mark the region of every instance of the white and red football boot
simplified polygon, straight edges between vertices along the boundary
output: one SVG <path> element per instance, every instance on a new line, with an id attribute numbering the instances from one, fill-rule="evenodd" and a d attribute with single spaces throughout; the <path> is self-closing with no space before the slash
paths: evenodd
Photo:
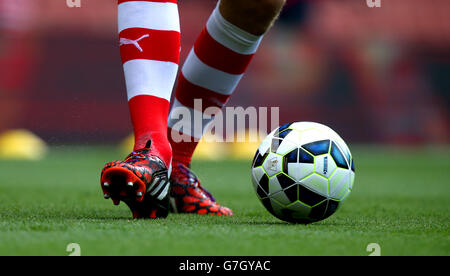
<path id="1" fill-rule="evenodd" d="M 169 209 L 169 191 L 170 187 L 169 176 L 169 170 L 161 159 L 152 153 L 151 146 L 151 141 L 149 140 L 144 148 L 134 151 L 123 161 L 113 161 L 106 164 L 101 173 L 101 187 L 103 191 L 105 199 L 111 198 L 114 204 L 117 205 L 122 201 L 128 205 L 133 214 L 133 218 L 149 218 L 154 219 L 167 217 Z"/>

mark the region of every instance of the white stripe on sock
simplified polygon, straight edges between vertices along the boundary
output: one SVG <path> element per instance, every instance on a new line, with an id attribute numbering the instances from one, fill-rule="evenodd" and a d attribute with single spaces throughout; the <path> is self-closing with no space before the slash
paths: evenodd
<path id="1" fill-rule="evenodd" d="M 164 3 L 140 1 L 122 2 L 118 7 L 118 11 L 119 33 L 124 30 L 130 28 L 143 28 L 155 30 L 170 31 L 175 31 L 180 32 L 180 26 L 178 8 L 177 4 L 171 3 Z"/>
<path id="2" fill-rule="evenodd" d="M 138 59 L 136 60 L 130 60 L 123 65 L 127 89 L 128 100 L 139 95 L 150 95 L 165 99 L 170 101 L 173 85 L 175 81 L 178 69 L 178 65 L 171 62 L 167 62 L 151 60 Z"/>
<path id="3" fill-rule="evenodd" d="M 249 33 L 243 30 L 229 22 L 221 15 L 218 7 L 216 7 L 209 19 L 207 23 L 207 29 L 209 34 L 218 42 L 224 46 L 238 53 L 246 55 L 253 54 L 256 52 L 264 36 L 257 36 Z"/>
<path id="4" fill-rule="evenodd" d="M 205 64 L 198 58 L 192 49 L 186 60 L 182 70 L 184 77 L 191 83 L 196 85 L 213 91 L 222 94 L 227 95 L 231 95 L 234 91 L 244 74 L 238 75 L 230 74 L 216 69 Z"/>

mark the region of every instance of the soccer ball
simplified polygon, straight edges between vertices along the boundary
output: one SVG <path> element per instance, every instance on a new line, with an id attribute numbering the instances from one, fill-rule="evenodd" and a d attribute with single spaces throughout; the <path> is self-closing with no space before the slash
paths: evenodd
<path id="1" fill-rule="evenodd" d="M 257 151 L 252 164 L 252 182 L 258 197 L 267 210 L 276 217 L 286 222 L 307 224 L 325 219 L 335 213 L 342 203 L 348 196 L 352 190 L 355 176 L 354 163 L 352 156 L 348 147 L 341 137 L 329 127 L 321 124 L 310 122 L 296 122 L 283 125 L 268 135 L 262 142 Z"/>

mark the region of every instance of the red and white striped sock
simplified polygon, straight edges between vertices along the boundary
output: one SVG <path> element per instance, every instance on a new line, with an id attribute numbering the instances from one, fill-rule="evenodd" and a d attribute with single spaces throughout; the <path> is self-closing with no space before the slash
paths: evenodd
<path id="1" fill-rule="evenodd" d="M 179 162 L 185 165 L 189 165 L 193 154 L 199 140 L 212 120 L 203 120 L 202 126 L 195 128 L 191 118 L 199 118 L 208 107 L 217 107 L 222 108 L 226 103 L 243 76 L 261 41 L 263 36 L 256 36 L 245 31 L 230 23 L 221 15 L 218 7 L 216 7 L 209 19 L 205 28 L 199 36 L 182 69 L 178 82 L 175 101 L 170 114 L 168 132 L 173 151 L 173 162 Z M 194 99 L 202 99 L 202 110 L 194 109 Z M 172 132 L 182 134 L 183 142 L 173 141 Z M 181 116 L 185 110 L 189 110 L 191 119 Z"/>
<path id="2" fill-rule="evenodd" d="M 118 17 L 120 48 L 124 71 L 130 112 L 135 136 L 135 149 L 143 148 L 150 138 L 152 142 L 152 152 L 157 155 L 169 166 L 172 158 L 171 148 L 167 136 L 167 122 L 171 95 L 178 69 L 180 50 L 180 27 L 177 0 L 118 0 Z"/>

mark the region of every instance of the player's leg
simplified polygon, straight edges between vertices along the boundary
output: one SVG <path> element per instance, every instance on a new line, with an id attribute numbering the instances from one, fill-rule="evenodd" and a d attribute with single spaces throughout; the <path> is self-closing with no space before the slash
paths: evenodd
<path id="1" fill-rule="evenodd" d="M 133 211 L 134 217 L 151 216 L 166 216 L 168 204 L 168 173 L 170 169 L 172 154 L 170 144 L 167 137 L 167 121 L 169 109 L 169 103 L 178 68 L 180 49 L 180 30 L 177 0 L 118 0 L 118 17 L 120 48 L 125 77 L 129 108 L 135 136 L 135 145 L 133 153 L 124 161 L 117 161 L 108 163 L 102 172 L 101 181 L 103 190 L 106 198 L 112 198 L 116 205 L 122 200 L 127 203 Z M 155 205 L 153 210 L 143 206 L 142 202 Z"/>
<path id="2" fill-rule="evenodd" d="M 287 0 L 221 0 L 219 7 L 220 13 L 224 18 L 225 20 L 246 32 L 258 36 L 264 35 L 270 28 L 278 17 L 286 1 Z"/>
<path id="3" fill-rule="evenodd" d="M 175 102 L 169 120 L 169 136 L 173 150 L 173 166 L 171 195 L 175 200 L 176 209 L 181 212 L 189 212 L 228 215 L 232 214 L 230 209 L 219 206 L 211 195 L 200 186 L 196 177 L 190 172 L 189 167 L 197 142 L 202 136 L 209 122 L 204 122 L 201 129 L 196 129 L 189 119 L 185 119 L 187 124 L 173 118 L 179 118 L 180 113 L 187 109 L 194 118 L 194 112 L 203 112 L 209 107 L 217 107 L 222 108 L 228 100 L 243 76 L 259 45 L 264 35 L 278 16 L 284 4 L 285 0 L 221 0 L 209 19 L 206 26 L 197 40 L 182 69 L 177 86 Z M 194 99 L 202 99 L 202 110 L 195 110 Z M 180 132 L 183 136 L 183 141 L 174 141 L 172 134 Z M 180 125 L 184 126 L 178 129 L 174 128 Z"/>

